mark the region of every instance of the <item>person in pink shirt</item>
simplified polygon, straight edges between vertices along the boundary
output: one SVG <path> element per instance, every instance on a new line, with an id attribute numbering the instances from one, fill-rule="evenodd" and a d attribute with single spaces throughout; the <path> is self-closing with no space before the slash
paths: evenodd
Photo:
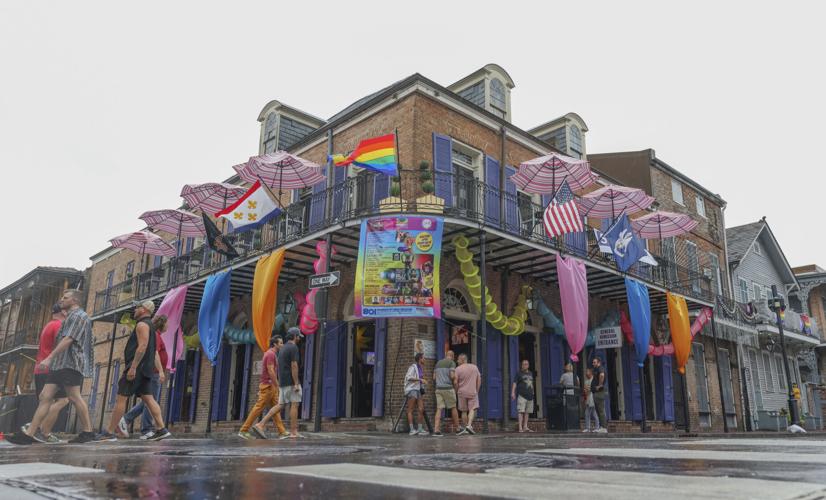
<path id="1" fill-rule="evenodd" d="M 458 434 L 475 434 L 472 425 L 476 411 L 479 407 L 478 395 L 481 384 L 481 375 L 476 365 L 468 362 L 466 354 L 460 354 L 458 358 L 458 366 L 455 371 L 457 385 L 458 403 L 458 408 L 462 412 L 465 423 L 465 427 Z"/>

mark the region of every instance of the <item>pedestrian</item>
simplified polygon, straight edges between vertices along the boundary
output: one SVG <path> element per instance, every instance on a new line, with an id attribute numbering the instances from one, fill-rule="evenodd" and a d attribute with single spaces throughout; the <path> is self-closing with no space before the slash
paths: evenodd
<path id="1" fill-rule="evenodd" d="M 80 392 L 84 377 L 91 377 L 91 371 L 94 363 L 92 346 L 93 340 L 91 322 L 85 311 L 81 308 L 82 294 L 80 290 L 70 289 L 64 291 L 60 300 L 60 306 L 65 312 L 66 316 L 57 335 L 53 350 L 38 364 L 42 368 L 47 368 L 49 372 L 48 378 L 39 396 L 39 404 L 31 423 L 21 434 L 14 437 L 14 441 L 23 444 L 30 444 L 35 441 L 33 437 L 45 422 L 61 388 L 75 408 L 80 424 L 81 432 L 70 443 L 86 443 L 95 439 L 87 405 Z"/>
<path id="2" fill-rule="evenodd" d="M 463 413 L 463 417 L 465 424 L 464 428 L 460 430 L 459 434 L 475 434 L 472 424 L 475 417 L 476 411 L 479 407 L 478 393 L 481 386 L 481 375 L 477 367 L 473 364 L 468 362 L 467 355 L 463 353 L 458 356 L 458 366 L 455 371 L 457 388 L 458 402 L 458 408 Z"/>
<path id="3" fill-rule="evenodd" d="M 160 401 L 161 390 L 166 379 L 165 368 L 168 362 L 168 354 L 161 334 L 166 332 L 168 319 L 166 315 L 155 316 L 152 321 L 155 329 L 156 360 L 151 382 L 152 393 L 156 401 Z M 148 408 L 141 399 L 121 418 L 118 424 L 118 433 L 124 437 L 129 437 L 129 427 L 137 417 L 141 416 L 141 440 L 146 440 L 154 437 L 153 419 Z"/>
<path id="4" fill-rule="evenodd" d="M 512 385 L 511 398 L 517 402 L 518 424 L 518 432 L 535 432 L 528 426 L 529 416 L 534 410 L 534 401 L 535 397 L 534 384 L 534 375 L 530 370 L 530 365 L 529 360 L 525 359 L 521 361 L 521 370 L 516 376 L 516 380 Z"/>
<path id="5" fill-rule="evenodd" d="M 298 433 L 298 408 L 302 401 L 302 389 L 299 372 L 300 353 L 298 347 L 303 335 L 298 327 L 290 327 L 287 332 L 285 345 L 279 350 L 277 357 L 278 368 L 277 375 L 280 386 L 278 404 L 289 409 L 290 421 L 290 429 L 289 438 L 303 438 L 304 436 Z M 274 413 L 272 408 L 265 419 L 272 417 L 269 413 Z"/>
<path id="6" fill-rule="evenodd" d="M 442 437 L 441 428 L 441 417 L 444 410 L 450 410 L 456 434 L 458 435 L 462 428 L 459 419 L 457 404 L 457 399 L 455 389 L 456 384 L 454 352 L 449 350 L 445 354 L 445 358 L 437 362 L 435 366 L 433 378 L 434 382 L 437 407 L 435 415 L 435 420 L 433 436 L 438 437 Z"/>
<path id="7" fill-rule="evenodd" d="M 592 361 L 593 371 L 592 380 L 590 386 L 590 391 L 593 395 L 594 403 L 598 418 L 597 429 L 593 432 L 603 433 L 607 433 L 607 421 L 605 415 L 605 386 L 606 378 L 605 371 L 600 358 L 594 357 Z"/>
<path id="8" fill-rule="evenodd" d="M 424 428 L 423 424 L 424 420 L 424 402 L 423 398 L 424 388 L 426 381 L 423 376 L 424 353 L 420 352 L 416 352 L 414 356 L 414 362 L 408 369 L 405 375 L 404 384 L 404 392 L 407 403 L 407 417 L 410 431 L 408 435 L 427 435 L 428 433 Z M 413 418 L 414 409 L 418 409 L 418 430 L 414 427 Z"/>
<path id="9" fill-rule="evenodd" d="M 34 374 L 36 393 L 39 397 L 48 380 L 49 369 L 39 364 L 53 351 L 57 334 L 66 315 L 60 304 L 56 303 L 52 307 L 51 320 L 46 324 L 41 332 L 39 340 L 39 347 L 34 370 Z M 62 441 L 51 432 L 60 412 L 69 402 L 65 390 L 60 386 L 54 396 L 55 400 L 50 407 L 47 416 L 43 421 L 39 429 L 32 437 L 37 441 L 45 443 L 58 443 Z M 31 423 L 26 423 L 23 429 L 28 429 Z"/>
<path id="10" fill-rule="evenodd" d="M 564 395 L 568 395 L 572 396 L 575 395 L 575 389 L 579 384 L 578 377 L 574 373 L 574 366 L 570 363 L 566 363 L 564 366 L 564 372 L 561 377 L 559 382 L 563 387 L 563 391 Z"/>
<path id="11" fill-rule="evenodd" d="M 159 363 L 157 354 L 155 326 L 150 318 L 155 309 L 155 305 L 150 299 L 136 304 L 133 317 L 137 322 L 128 339 L 124 351 L 124 365 L 125 369 L 118 382 L 117 395 L 109 426 L 106 430 L 99 434 L 96 441 L 116 441 L 115 430 L 125 411 L 128 398 L 134 395 L 140 397 L 149 410 L 154 420 L 155 432 L 148 440 L 161 440 L 172 436 L 164 424 L 160 407 L 154 397 L 152 384 L 153 368 Z"/>
<path id="12" fill-rule="evenodd" d="M 280 438 L 290 437 L 284 426 L 280 415 L 282 407 L 278 404 L 280 391 L 279 384 L 277 355 L 284 344 L 283 339 L 279 334 L 271 337 L 268 350 L 264 354 L 262 360 L 262 369 L 259 381 L 259 388 L 258 399 L 241 428 L 238 435 L 243 439 L 251 439 L 250 428 L 257 438 L 266 439 L 265 426 L 268 419 L 272 418 Z M 256 419 L 262 414 L 265 407 L 271 408 L 265 417 L 257 425 L 253 425 Z"/>
<path id="13" fill-rule="evenodd" d="M 595 406 L 594 397 L 590 388 L 593 381 L 593 370 L 587 367 L 584 387 L 585 409 L 585 428 L 582 432 L 595 432 L 600 426 L 600 421 Z"/>

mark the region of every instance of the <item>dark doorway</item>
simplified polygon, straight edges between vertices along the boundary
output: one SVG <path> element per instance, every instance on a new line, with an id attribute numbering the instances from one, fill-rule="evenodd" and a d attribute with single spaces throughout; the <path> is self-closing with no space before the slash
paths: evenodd
<path id="1" fill-rule="evenodd" d="M 605 349 L 605 353 L 607 364 L 606 370 L 608 379 L 608 386 L 610 403 L 609 408 L 609 419 L 617 419 L 620 414 L 619 397 L 619 384 L 620 378 L 618 369 L 620 349 Z"/>
<path id="2" fill-rule="evenodd" d="M 228 418 L 230 420 L 236 420 L 241 419 L 245 411 L 242 414 L 242 407 L 246 406 L 246 392 L 244 389 L 245 375 L 251 368 L 247 366 L 248 358 L 247 351 L 253 346 L 246 344 L 240 344 L 238 345 L 233 345 L 230 391 L 229 397 L 230 411 Z"/>
<path id="3" fill-rule="evenodd" d="M 536 383 L 540 367 L 537 366 L 536 357 L 536 339 L 535 334 L 528 332 L 524 332 L 518 336 L 519 357 L 518 355 L 517 365 L 513 371 L 514 373 L 518 373 L 521 369 L 522 360 L 529 360 L 530 368 L 534 375 L 534 383 Z M 534 405 L 534 410 L 530 415 L 532 418 L 537 416 L 538 403 Z M 535 401 L 537 401 L 536 394 L 535 396 Z"/>
<path id="4" fill-rule="evenodd" d="M 372 416 L 374 369 L 376 361 L 375 322 L 356 323 L 352 325 L 351 333 L 352 349 L 351 371 L 352 417 L 368 417 Z"/>
<path id="5" fill-rule="evenodd" d="M 673 396 L 674 400 L 675 424 L 676 427 L 685 429 L 686 424 L 685 417 L 685 405 L 683 389 L 684 379 L 685 376 L 680 374 L 677 369 L 677 364 L 676 362 L 672 364 Z"/>

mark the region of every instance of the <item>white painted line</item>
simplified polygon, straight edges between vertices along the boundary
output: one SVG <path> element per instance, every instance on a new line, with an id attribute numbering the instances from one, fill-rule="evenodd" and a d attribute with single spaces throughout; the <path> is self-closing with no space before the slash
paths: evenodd
<path id="1" fill-rule="evenodd" d="M 794 438 L 785 439 L 775 438 L 767 438 L 763 439 L 757 438 L 748 438 L 742 439 L 736 438 L 734 439 L 708 439 L 696 440 L 674 441 L 669 444 L 692 445 L 715 445 L 738 446 L 761 446 L 784 447 L 826 447 L 826 440 L 822 440 Z"/>
<path id="2" fill-rule="evenodd" d="M 770 452 L 747 452 L 700 450 L 643 449 L 631 448 L 573 448 L 571 449 L 550 449 L 528 450 L 529 453 L 535 453 L 555 455 L 577 455 L 632 458 L 705 460 L 746 461 L 758 462 L 820 464 L 826 464 L 826 455 L 813 453 L 803 454 L 799 453 L 793 454 L 778 453 L 774 451 Z"/>
<path id="3" fill-rule="evenodd" d="M 734 500 L 760 498 L 789 499 L 826 492 L 826 488 L 821 485 L 806 483 L 720 477 L 703 477 L 645 473 L 520 467 L 496 469 L 483 473 L 470 473 L 424 470 L 346 463 L 257 469 L 261 471 L 301 478 L 328 480 L 446 494 L 476 495 L 481 497 L 563 499 L 579 498 L 585 495 L 590 500 L 637 500 L 641 498 L 661 498 L 694 500 L 709 499 L 729 499 Z"/>
<path id="4" fill-rule="evenodd" d="M 0 480 L 49 475 L 62 474 L 74 474 L 97 473 L 105 472 L 101 469 L 97 469 L 72 466 L 54 463 L 35 462 L 31 463 L 26 463 L 6 464 L 0 465 Z"/>

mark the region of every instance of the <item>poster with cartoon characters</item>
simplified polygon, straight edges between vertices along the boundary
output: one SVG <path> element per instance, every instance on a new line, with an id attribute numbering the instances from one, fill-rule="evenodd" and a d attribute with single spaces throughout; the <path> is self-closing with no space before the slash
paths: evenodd
<path id="1" fill-rule="evenodd" d="M 440 317 L 439 273 L 442 239 L 443 219 L 436 217 L 410 216 L 399 215 L 373 218 L 362 221 L 355 281 L 354 316 L 367 318 Z"/>

